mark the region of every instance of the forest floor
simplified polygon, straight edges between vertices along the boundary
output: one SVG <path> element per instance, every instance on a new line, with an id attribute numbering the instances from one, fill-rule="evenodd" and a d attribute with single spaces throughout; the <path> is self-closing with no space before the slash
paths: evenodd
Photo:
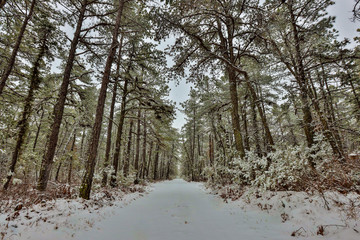
<path id="1" fill-rule="evenodd" d="M 328 192 L 325 196 L 309 195 L 305 193 L 283 192 L 274 193 L 266 192 L 262 194 L 251 192 L 247 192 L 237 199 L 226 201 L 220 197 L 213 194 L 200 183 L 188 182 L 178 179 L 170 181 L 160 182 L 153 185 L 150 194 L 132 193 L 124 196 L 113 204 L 100 208 L 93 205 L 84 209 L 84 203 L 79 200 L 62 200 L 57 204 L 44 204 L 53 207 L 48 210 L 39 206 L 34 212 L 30 212 L 32 219 L 17 218 L 13 221 L 7 221 L 8 233 L 5 239 L 13 239 L 60 240 L 67 239 L 90 240 L 100 239 L 113 240 L 216 240 L 222 239 L 226 240 L 295 239 L 360 239 L 358 221 L 356 217 L 358 213 L 359 195 L 351 194 L 346 196 Z M 5 223 L 6 214 L 1 214 L 0 219 L 1 224 Z M 56 216 L 44 221 L 47 215 Z M 325 209 L 324 204 L 328 206 L 330 210 Z M 219 195 L 223 195 L 221 188 Z M 35 217 L 40 220 L 34 221 Z"/>

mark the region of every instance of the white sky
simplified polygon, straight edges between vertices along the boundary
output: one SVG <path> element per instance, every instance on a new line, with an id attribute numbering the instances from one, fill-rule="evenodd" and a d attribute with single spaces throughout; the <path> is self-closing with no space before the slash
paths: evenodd
<path id="1" fill-rule="evenodd" d="M 354 0 L 335 0 L 335 4 L 328 9 L 331 16 L 336 16 L 335 28 L 339 31 L 339 41 L 346 37 L 352 40 L 354 36 L 360 35 L 356 31 L 357 28 L 360 28 L 360 22 L 352 22 L 352 11 L 354 3 Z M 186 83 L 186 81 L 182 80 L 177 87 L 174 81 L 171 81 L 169 85 L 171 89 L 170 93 L 169 98 L 177 103 L 177 108 L 181 108 L 180 107 L 179 103 L 186 101 L 189 97 L 188 95 L 190 91 L 191 84 Z M 176 118 L 173 124 L 174 127 L 180 129 L 186 122 L 184 114 L 178 110 L 176 112 Z M 171 62 L 169 59 L 169 65 Z"/>

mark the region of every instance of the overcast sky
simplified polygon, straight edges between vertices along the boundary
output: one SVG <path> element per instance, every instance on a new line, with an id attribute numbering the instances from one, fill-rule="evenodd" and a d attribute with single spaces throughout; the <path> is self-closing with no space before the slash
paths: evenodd
<path id="1" fill-rule="evenodd" d="M 360 34 L 357 34 L 356 29 L 360 27 L 360 22 L 352 22 L 351 17 L 352 19 L 352 11 L 354 3 L 354 0 L 335 0 L 335 5 L 331 6 L 328 10 L 331 16 L 336 16 L 336 20 L 335 27 L 339 32 L 339 40 L 346 38 L 352 39 L 356 36 Z M 179 103 L 187 100 L 191 85 L 186 83 L 183 79 L 177 87 L 174 82 L 170 82 L 170 86 L 171 90 L 169 97 L 171 100 L 177 103 L 177 107 L 180 108 Z M 185 116 L 181 111 L 177 110 L 176 115 L 177 113 L 176 119 L 173 124 L 173 126 L 179 129 L 186 123 Z"/>

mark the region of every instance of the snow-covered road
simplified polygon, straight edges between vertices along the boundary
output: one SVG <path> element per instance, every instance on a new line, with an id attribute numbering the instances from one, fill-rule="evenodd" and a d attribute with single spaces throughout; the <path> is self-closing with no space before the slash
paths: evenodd
<path id="1" fill-rule="evenodd" d="M 95 222 L 90 230 L 85 231 L 80 229 L 73 235 L 71 239 L 87 240 L 166 240 L 233 240 L 272 239 L 276 240 L 285 239 L 291 239 L 289 232 L 284 230 L 281 221 L 280 216 L 271 216 L 264 212 L 259 217 L 259 212 L 244 211 L 237 207 L 232 207 L 217 197 L 206 193 L 201 184 L 197 183 L 189 183 L 183 180 L 177 179 L 176 180 L 163 182 L 154 185 L 155 189 L 149 194 L 133 202 L 129 205 L 123 208 L 116 209 L 113 215 L 107 217 L 101 221 Z M 38 232 L 24 235 L 31 235 L 31 239 L 70 239 L 64 235 L 62 228 L 48 232 Z"/>

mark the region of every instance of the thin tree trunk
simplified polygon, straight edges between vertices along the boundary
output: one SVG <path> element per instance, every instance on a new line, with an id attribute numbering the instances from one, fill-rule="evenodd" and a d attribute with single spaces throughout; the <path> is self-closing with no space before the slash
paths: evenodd
<path id="1" fill-rule="evenodd" d="M 159 158 L 160 150 L 160 146 L 159 139 L 156 144 L 155 156 L 154 163 L 154 170 L 153 168 L 154 172 L 153 170 L 154 177 L 154 180 L 157 180 L 158 178 L 158 172 Z"/>
<path id="2" fill-rule="evenodd" d="M 151 163 L 152 157 L 151 159 L 152 155 L 153 145 L 153 141 L 151 141 L 149 150 L 149 154 L 148 163 L 146 169 L 146 178 L 149 178 L 150 169 Z"/>
<path id="3" fill-rule="evenodd" d="M 330 145 L 332 149 L 334 154 L 340 159 L 345 159 L 345 155 L 343 150 L 341 146 L 341 144 L 337 143 L 336 139 L 333 134 L 333 132 L 330 128 L 328 122 L 324 116 L 324 115 L 320 107 L 318 102 L 318 98 L 316 90 L 311 78 L 309 76 L 309 81 L 311 82 L 312 90 L 311 96 L 314 108 L 319 118 L 322 128 L 324 134 Z"/>
<path id="4" fill-rule="evenodd" d="M 41 108 L 42 113 L 41 114 L 39 122 L 39 126 L 38 124 L 37 129 L 34 141 L 33 147 L 33 151 L 37 150 L 36 149 L 37 144 L 40 133 L 41 128 L 42 124 L 43 116 L 44 118 L 44 114 L 45 110 L 44 112 L 43 108 Z"/>
<path id="5" fill-rule="evenodd" d="M 86 165 L 85 173 L 80 189 L 80 194 L 79 196 L 85 199 L 89 199 L 91 190 L 92 183 L 95 167 L 99 141 L 101 130 L 104 108 L 106 97 L 107 89 L 110 79 L 111 67 L 116 53 L 116 49 L 118 46 L 118 39 L 119 31 L 124 4 L 125 0 L 119 0 L 119 5 L 115 24 L 112 36 L 112 41 L 106 63 L 102 80 L 102 82 L 98 99 L 98 103 L 96 111 L 95 122 L 93 128 L 92 136 L 90 142 L 88 150 L 88 159 Z"/>
<path id="6" fill-rule="evenodd" d="M 37 187 L 38 190 L 43 191 L 46 189 L 49 177 L 58 140 L 60 126 L 62 121 L 65 103 L 66 98 L 68 90 L 68 87 L 76 53 L 77 46 L 80 38 L 81 30 L 82 26 L 85 16 L 86 9 L 88 5 L 88 0 L 83 0 L 74 36 L 72 40 L 70 49 L 64 72 L 63 80 L 61 85 L 60 90 L 56 104 L 54 108 L 53 115 L 53 122 L 51 126 L 51 131 L 48 137 L 48 145 L 42 160 Z"/>
<path id="7" fill-rule="evenodd" d="M 139 107 L 137 117 L 137 131 L 136 142 L 135 159 L 134 167 L 136 172 L 136 179 L 138 179 L 139 173 L 139 167 L 140 149 L 140 141 L 141 123 L 141 113 L 140 104 Z"/>
<path id="8" fill-rule="evenodd" d="M 120 66 L 122 50 L 123 34 L 120 41 L 118 57 L 116 73 L 116 78 L 114 83 L 112 99 L 110 109 L 109 120 L 107 132 L 107 137 L 105 154 L 104 165 L 103 175 L 102 182 L 102 186 L 106 186 L 108 177 L 107 174 L 107 169 L 109 164 L 110 152 L 111 148 L 112 130 L 114 118 L 114 112 L 117 94 L 118 81 L 119 81 Z"/>
<path id="9" fill-rule="evenodd" d="M 83 149 L 84 147 L 85 138 L 86 132 L 86 127 L 84 127 L 83 130 L 81 140 L 80 148 L 80 152 L 81 158 L 83 157 L 84 153 Z"/>
<path id="10" fill-rule="evenodd" d="M 173 143 L 172 146 L 171 154 L 169 158 L 167 166 L 166 179 L 169 180 L 170 178 L 170 169 L 172 161 L 173 155 L 174 157 L 175 143 Z"/>
<path id="11" fill-rule="evenodd" d="M 130 160 L 131 150 L 132 140 L 132 136 L 133 120 L 131 120 L 130 123 L 128 138 L 127 150 L 125 156 L 124 166 L 123 171 L 125 177 L 127 177 L 129 174 Z"/>
<path id="12" fill-rule="evenodd" d="M 45 54 L 49 30 L 45 28 L 44 32 L 45 31 L 40 48 L 40 51 L 36 59 L 33 67 L 31 72 L 30 83 L 28 94 L 25 100 L 24 108 L 21 119 L 18 124 L 19 130 L 17 140 L 13 154 L 11 164 L 9 170 L 10 174 L 7 175 L 6 181 L 4 185 L 4 190 L 6 190 L 9 186 L 12 176 L 15 171 L 16 164 L 21 154 L 25 138 L 27 134 L 29 126 L 29 118 L 32 112 L 33 103 L 34 101 L 34 97 L 35 93 L 39 88 L 41 81 L 39 74 L 40 74 L 40 68 L 41 62 Z"/>
<path id="13" fill-rule="evenodd" d="M 144 116 L 143 121 L 144 121 L 143 132 L 143 139 L 142 156 L 142 165 L 141 176 L 144 180 L 145 175 L 146 165 L 146 154 L 147 138 L 147 133 L 146 116 L 146 112 L 144 112 Z"/>
<path id="14" fill-rule="evenodd" d="M 210 165 L 211 167 L 214 166 L 214 142 L 211 132 L 209 135 L 209 155 Z"/>
<path id="15" fill-rule="evenodd" d="M 16 58 L 17 55 L 26 29 L 29 22 L 32 17 L 35 6 L 37 2 L 37 0 L 32 0 L 29 11 L 25 18 L 21 27 L 16 41 L 10 58 L 8 64 L 4 73 L 2 77 L 1 76 L 0 87 L 0 95 L 2 95 L 7 80 L 10 75 L 15 64 Z M 2 8 L 5 4 L 6 0 L 2 0 L 0 3 L 0 8 Z"/>
<path id="16" fill-rule="evenodd" d="M 60 162 L 57 169 L 55 177 L 54 181 L 55 179 L 55 182 L 58 182 L 59 175 L 62 164 L 62 162 Z"/>
<path id="17" fill-rule="evenodd" d="M 118 171 L 119 159 L 121 148 L 121 142 L 125 117 L 126 111 L 126 104 L 128 92 L 128 80 L 129 79 L 125 78 L 124 87 L 121 104 L 120 114 L 118 128 L 116 139 L 115 148 L 112 165 L 113 167 L 111 175 L 110 184 L 113 187 L 117 186 L 116 185 L 117 171 Z"/>
<path id="18" fill-rule="evenodd" d="M 250 145 L 248 129 L 247 120 L 247 107 L 246 105 L 247 101 L 247 97 L 249 96 L 245 96 L 244 102 L 242 107 L 241 108 L 242 115 L 242 119 L 244 127 L 245 132 L 244 143 L 245 150 L 250 151 Z"/>
<path id="19" fill-rule="evenodd" d="M 72 171 L 73 165 L 73 158 L 75 146 L 76 140 L 76 132 L 74 133 L 73 142 L 71 148 L 71 153 L 69 161 L 69 167 L 68 172 L 67 183 L 70 184 L 71 184 Z"/>
<path id="20" fill-rule="evenodd" d="M 304 130 L 307 142 L 309 149 L 314 143 L 314 130 L 312 124 L 313 119 L 310 107 L 308 91 L 308 87 L 307 87 L 305 71 L 301 54 L 301 47 L 300 49 L 301 44 L 299 36 L 298 29 L 295 16 L 292 7 L 292 2 L 287 4 L 290 14 L 291 19 L 292 29 L 295 45 L 295 56 L 297 65 L 296 69 L 297 75 L 295 77 L 299 86 L 300 92 L 300 98 L 302 105 Z M 314 170 L 315 164 L 314 160 L 310 156 L 309 161 L 310 165 Z"/>
<path id="21" fill-rule="evenodd" d="M 262 157 L 262 153 L 260 144 L 259 131 L 258 125 L 257 123 L 257 119 L 255 99 L 252 96 L 250 105 L 251 104 L 252 122 L 252 126 L 254 130 L 254 135 L 253 133 L 256 149 L 256 154 L 259 156 L 257 157 Z"/>

